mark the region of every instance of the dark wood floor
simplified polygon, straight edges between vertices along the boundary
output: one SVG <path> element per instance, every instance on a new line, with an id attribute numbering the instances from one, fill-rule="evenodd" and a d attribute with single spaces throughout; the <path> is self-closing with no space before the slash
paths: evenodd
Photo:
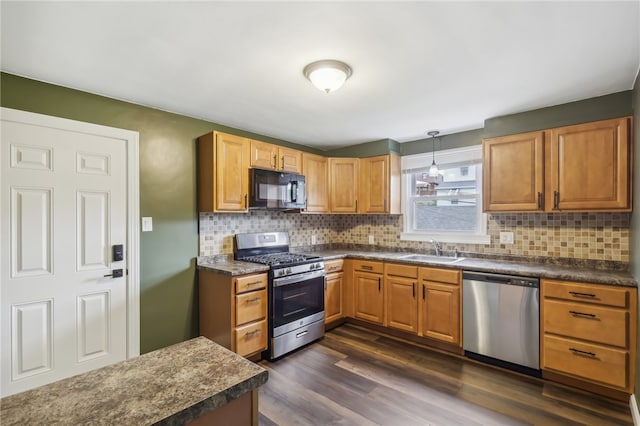
<path id="1" fill-rule="evenodd" d="M 327 333 L 323 339 L 276 362 L 261 361 L 261 365 L 269 371 L 269 380 L 260 390 L 259 408 L 261 425 L 451 425 L 633 425 L 628 404 L 526 376 L 506 371 L 418 346 L 351 325 L 344 325 Z"/>

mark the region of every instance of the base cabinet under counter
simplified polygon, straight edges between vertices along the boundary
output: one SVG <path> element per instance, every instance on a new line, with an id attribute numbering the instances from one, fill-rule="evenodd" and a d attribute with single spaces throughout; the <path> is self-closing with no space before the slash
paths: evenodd
<path id="1" fill-rule="evenodd" d="M 636 336 L 637 310 L 637 288 L 542 279 L 541 286 L 541 368 L 545 377 L 561 380 L 565 377 L 570 380 L 570 384 L 601 393 L 608 389 L 626 394 L 632 393 L 635 381 Z"/>
<path id="2" fill-rule="evenodd" d="M 267 286 L 268 278 L 266 273 L 237 276 L 232 276 L 199 269 L 199 320 L 200 334 L 241 355 L 247 357 L 258 354 L 267 349 L 268 330 L 267 325 Z"/>

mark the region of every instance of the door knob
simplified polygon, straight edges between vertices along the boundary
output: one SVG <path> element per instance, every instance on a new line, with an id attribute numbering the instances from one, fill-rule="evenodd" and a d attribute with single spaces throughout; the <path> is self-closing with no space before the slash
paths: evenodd
<path id="1" fill-rule="evenodd" d="M 123 269 L 114 269 L 111 274 L 104 275 L 104 277 L 107 277 L 118 278 L 123 276 Z"/>

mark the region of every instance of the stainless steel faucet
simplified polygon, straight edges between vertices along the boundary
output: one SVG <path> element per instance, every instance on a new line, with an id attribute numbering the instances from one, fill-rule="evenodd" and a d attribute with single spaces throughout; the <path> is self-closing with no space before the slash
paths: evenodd
<path id="1" fill-rule="evenodd" d="M 434 248 L 435 248 L 436 256 L 440 256 L 441 254 L 441 246 L 439 242 L 437 240 L 433 239 L 429 241 L 431 242 L 429 243 L 433 244 Z"/>

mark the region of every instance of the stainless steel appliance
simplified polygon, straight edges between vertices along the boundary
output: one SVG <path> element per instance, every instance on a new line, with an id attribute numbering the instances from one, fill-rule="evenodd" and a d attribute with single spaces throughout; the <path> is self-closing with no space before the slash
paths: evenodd
<path id="1" fill-rule="evenodd" d="M 272 170 L 254 169 L 249 169 L 249 209 L 256 209 L 290 210 L 306 208 L 306 193 L 305 176 L 291 173 L 284 173 Z"/>
<path id="2" fill-rule="evenodd" d="M 463 271 L 463 348 L 467 356 L 534 375 L 539 376 L 539 280 L 536 278 Z"/>
<path id="3" fill-rule="evenodd" d="M 324 290 L 325 276 L 324 263 L 319 256 L 289 252 L 289 238 L 287 232 L 269 232 L 261 233 L 235 234 L 234 259 L 269 265 L 268 301 L 269 346 L 266 356 L 270 359 L 274 359 L 324 336 Z"/>

